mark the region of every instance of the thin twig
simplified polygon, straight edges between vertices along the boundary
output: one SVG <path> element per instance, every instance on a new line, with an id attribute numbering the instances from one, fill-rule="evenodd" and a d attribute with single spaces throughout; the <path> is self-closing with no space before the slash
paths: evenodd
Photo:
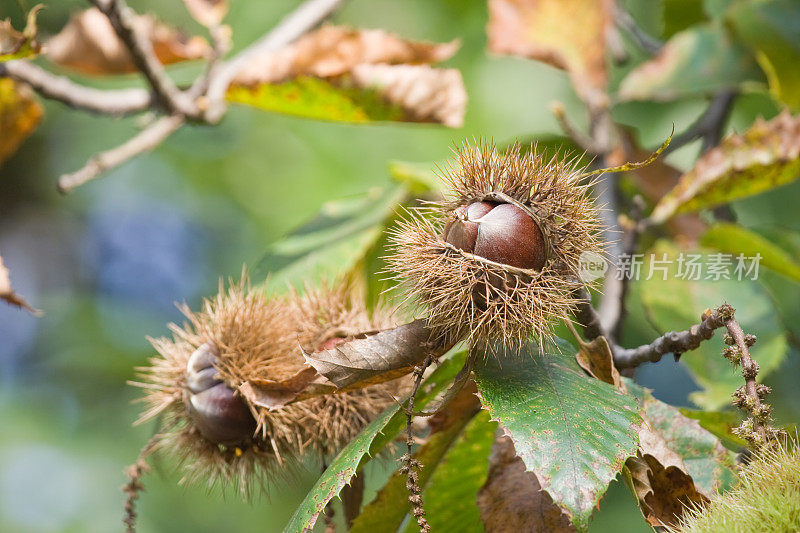
<path id="1" fill-rule="evenodd" d="M 226 112 L 225 95 L 229 85 L 240 69 L 254 58 L 266 53 L 277 50 L 299 38 L 322 22 L 341 6 L 344 0 L 307 0 L 285 18 L 268 33 L 229 60 L 221 64 L 215 75 L 211 78 L 206 95 L 209 101 L 209 106 L 205 113 L 205 120 L 209 123 L 217 123 Z"/>
<path id="2" fill-rule="evenodd" d="M 698 139 L 703 139 L 704 143 L 702 151 L 705 152 L 717 144 L 724 133 L 725 125 L 737 95 L 736 91 L 732 89 L 725 89 L 716 94 L 704 112 L 683 132 L 675 136 L 668 147 L 664 151 L 665 155 L 678 149 Z"/>
<path id="3" fill-rule="evenodd" d="M 407 451 L 401 458 L 403 465 L 399 471 L 407 475 L 406 487 L 409 491 L 409 501 L 412 506 L 412 513 L 416 519 L 421 533 L 430 533 L 430 526 L 426 519 L 421 494 L 421 488 L 419 484 L 419 470 L 424 466 L 412 456 L 412 450 L 414 440 L 412 426 L 414 415 L 414 402 L 426 369 L 435 359 L 429 355 L 420 366 L 416 366 L 412 374 L 415 379 L 406 409 L 407 422 L 406 433 L 406 439 Z"/>
<path id="4" fill-rule="evenodd" d="M 144 488 L 141 479 L 145 473 L 149 472 L 149 466 L 146 461 L 147 457 L 155 450 L 160 441 L 162 434 L 156 434 L 149 440 L 141 450 L 137 458 L 136 462 L 126 468 L 126 474 L 130 480 L 121 489 L 127 496 L 124 507 L 125 513 L 123 521 L 126 527 L 126 533 L 135 533 L 136 521 L 136 517 L 135 504 Z"/>
<path id="5" fill-rule="evenodd" d="M 153 95 L 148 90 L 135 88 L 115 90 L 105 90 L 87 87 L 76 83 L 65 77 L 55 75 L 30 62 L 23 60 L 16 60 L 5 62 L 0 62 L 0 77 L 8 77 L 28 84 L 43 97 L 57 101 L 76 109 L 113 116 L 120 116 L 139 113 L 152 108 L 154 101 Z"/>
<path id="6" fill-rule="evenodd" d="M 588 153 L 593 154 L 597 154 L 602 150 L 591 137 L 578 129 L 569 119 L 566 114 L 565 108 L 561 102 L 555 101 L 550 104 L 550 110 L 565 135 L 571 139 L 582 149 Z"/>
<path id="7" fill-rule="evenodd" d="M 147 80 L 159 101 L 166 110 L 171 113 L 179 113 L 189 117 L 196 117 L 200 114 L 198 108 L 187 95 L 183 93 L 166 73 L 164 67 L 155 55 L 151 41 L 136 28 L 136 14 L 127 5 L 124 0 L 89 0 L 108 18 L 116 33 L 129 51 L 134 64 Z"/>
<path id="8" fill-rule="evenodd" d="M 703 315 L 702 322 L 693 326 L 687 330 L 679 332 L 671 331 L 658 338 L 650 344 L 631 349 L 627 349 L 615 346 L 613 350 L 615 366 L 620 369 L 636 367 L 646 362 L 658 362 L 664 354 L 673 353 L 677 357 L 686 352 L 698 348 L 703 341 L 711 338 L 715 330 L 726 325 L 726 322 L 732 319 L 734 310 L 730 305 L 724 304 L 715 310 Z"/>
<path id="9" fill-rule="evenodd" d="M 643 222 L 646 205 L 644 200 L 639 194 L 633 197 L 633 205 L 628 218 L 626 222 L 622 239 L 622 253 L 624 257 L 632 257 L 638 246 L 639 238 L 644 230 L 646 224 Z M 622 328 L 627 312 L 625 304 L 627 297 L 631 277 L 624 274 L 618 278 L 619 283 L 616 286 L 619 292 L 617 299 L 621 304 L 613 321 L 609 320 L 608 327 L 613 339 L 620 339 L 622 334 Z"/>
<path id="10" fill-rule="evenodd" d="M 614 21 L 617 26 L 627 31 L 637 45 L 646 52 L 652 55 L 657 54 L 663 46 L 663 42 L 653 37 L 640 28 L 631 15 L 626 11 L 618 6 L 614 7 Z"/>
<path id="11" fill-rule="evenodd" d="M 73 173 L 64 175 L 59 179 L 58 186 L 60 192 L 66 193 L 79 186 L 98 177 L 106 170 L 117 166 L 137 155 L 156 147 L 171 134 L 182 126 L 185 120 L 183 116 L 173 115 L 160 118 L 148 126 L 135 136 L 123 144 L 113 149 L 98 154 L 92 157 L 83 168 Z"/>

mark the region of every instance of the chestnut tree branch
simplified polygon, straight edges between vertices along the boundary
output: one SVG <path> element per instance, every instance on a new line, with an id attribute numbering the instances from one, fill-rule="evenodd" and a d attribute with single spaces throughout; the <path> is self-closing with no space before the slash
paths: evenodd
<path id="1" fill-rule="evenodd" d="M 660 51 L 663 45 L 663 42 L 653 37 L 640 28 L 634 19 L 628 12 L 616 5 L 614 6 L 614 23 L 620 28 L 626 31 L 638 46 L 647 53 L 654 55 Z"/>
<path id="2" fill-rule="evenodd" d="M 116 148 L 102 152 L 92 157 L 83 168 L 75 172 L 61 176 L 58 182 L 59 191 L 65 193 L 87 182 L 97 178 L 106 170 L 117 166 L 127 161 L 140 153 L 153 149 L 184 124 L 185 118 L 181 115 L 171 115 L 160 118 L 145 128 L 135 136 Z"/>
<path id="3" fill-rule="evenodd" d="M 130 53 L 133 63 L 146 79 L 152 88 L 160 104 L 170 113 L 179 113 L 189 117 L 197 117 L 199 112 L 197 107 L 185 93 L 181 92 L 173 81 L 166 73 L 165 69 L 156 56 L 151 41 L 136 28 L 136 14 L 127 5 L 124 0 L 90 0 L 109 20 L 119 38 L 126 46 Z"/>
<path id="4" fill-rule="evenodd" d="M 673 353 L 677 357 L 686 352 L 698 348 L 703 341 L 711 338 L 715 330 L 724 326 L 733 319 L 734 309 L 726 303 L 714 310 L 704 313 L 701 322 L 684 331 L 679 332 L 671 331 L 658 338 L 651 343 L 631 349 L 626 349 L 615 345 L 613 352 L 615 366 L 620 369 L 636 367 L 646 362 L 658 362 L 666 353 Z"/>
<path id="5" fill-rule="evenodd" d="M 213 124 L 219 122 L 226 112 L 225 95 L 228 87 L 238 71 L 254 57 L 263 53 L 276 50 L 299 38 L 327 18 L 345 0 L 307 0 L 264 36 L 228 61 L 221 61 L 231 47 L 228 27 L 217 25 L 209 28 L 212 39 L 212 49 L 205 69 L 185 92 L 177 87 L 155 55 L 150 41 L 137 30 L 134 13 L 123 0 L 90 0 L 109 20 L 118 36 L 130 52 L 133 62 L 149 83 L 153 91 L 135 88 L 116 90 L 102 90 L 84 86 L 65 77 L 55 75 L 30 62 L 19 60 L 0 63 L 0 77 L 8 77 L 28 84 L 43 97 L 58 101 L 72 108 L 115 117 L 148 111 L 165 114 L 123 145 L 92 157 L 83 168 L 73 173 L 64 175 L 59 179 L 58 187 L 61 192 L 67 192 L 140 153 L 154 148 L 187 121 L 195 121 Z"/>
<path id="6" fill-rule="evenodd" d="M 32 63 L 25 60 L 15 60 L 6 62 L 0 62 L 0 77 L 7 77 L 28 84 L 38 93 L 45 98 L 57 101 L 75 109 L 116 117 L 143 112 L 154 107 L 155 101 L 153 96 L 148 90 L 136 88 L 113 90 L 105 90 L 88 87 L 75 83 L 66 77 L 53 74 Z"/>
<path id="7" fill-rule="evenodd" d="M 735 345 L 736 349 L 734 353 L 728 350 L 723 354 L 741 364 L 745 385 L 733 395 L 738 406 L 750 412 L 749 424 L 744 424 L 738 430 L 739 435 L 758 447 L 769 441 L 773 435 L 774 431 L 769 424 L 771 408 L 762 402 L 762 398 L 769 390 L 757 385 L 756 378 L 759 371 L 759 366 L 752 358 L 748 348 L 755 343 L 756 339 L 754 335 L 745 335 L 741 327 L 732 315 L 724 322 L 730 338 L 726 337 L 726 343 Z"/>
<path id="8" fill-rule="evenodd" d="M 725 89 L 715 95 L 704 112 L 683 132 L 675 136 L 668 147 L 664 151 L 664 155 L 674 151 L 698 139 L 703 139 L 703 147 L 700 151 L 705 152 L 717 145 L 723 134 L 726 123 L 737 95 L 736 89 Z"/>
<path id="9" fill-rule="evenodd" d="M 224 115 L 226 110 L 225 95 L 229 85 L 240 69 L 254 58 L 266 53 L 274 51 L 294 41 L 321 23 L 343 4 L 343 0 L 307 0 L 285 18 L 268 33 L 227 61 L 220 65 L 218 70 L 210 81 L 206 95 L 209 101 L 209 106 L 204 115 L 205 121 L 212 124 L 218 122 Z"/>

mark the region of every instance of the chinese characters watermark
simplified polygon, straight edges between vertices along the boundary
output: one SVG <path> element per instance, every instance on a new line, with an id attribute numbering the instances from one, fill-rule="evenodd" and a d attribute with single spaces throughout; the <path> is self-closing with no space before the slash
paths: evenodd
<path id="1" fill-rule="evenodd" d="M 613 275 L 619 280 L 679 279 L 688 281 L 757 280 L 762 257 L 760 253 L 751 256 L 720 253 L 707 254 L 683 252 L 676 256 L 669 257 L 665 254 L 623 254 L 618 257 Z M 585 254 L 580 257 L 579 272 L 582 281 L 587 282 L 603 277 L 610 266 L 606 259 L 596 254 Z"/>

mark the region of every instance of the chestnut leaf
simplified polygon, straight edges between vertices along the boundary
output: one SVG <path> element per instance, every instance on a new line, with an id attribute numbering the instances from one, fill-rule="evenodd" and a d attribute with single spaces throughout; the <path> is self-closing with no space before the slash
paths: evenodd
<path id="1" fill-rule="evenodd" d="M 318 518 L 329 501 L 338 495 L 341 490 L 364 464 L 368 462 L 404 429 L 406 422 L 406 416 L 399 402 L 389 407 L 366 427 L 346 446 L 342 449 L 325 470 L 297 509 L 284 530 L 287 533 L 300 533 L 312 529 Z M 440 394 L 454 378 L 463 365 L 466 358 L 466 352 L 459 352 L 444 362 L 424 381 L 415 398 L 415 407 L 423 408 Z"/>
<path id="2" fill-rule="evenodd" d="M 591 514 L 606 489 L 622 468 L 625 460 L 636 452 L 638 445 L 638 428 L 642 421 L 634 398 L 617 390 L 614 386 L 587 376 L 575 361 L 573 348 L 562 341 L 556 344 L 547 343 L 542 351 L 536 343 L 526 344 L 519 354 L 503 346 L 496 347 L 497 354 L 489 354 L 479 359 L 475 367 L 475 378 L 483 405 L 511 438 L 528 471 L 535 472 L 541 486 L 566 513 L 579 530 L 586 529 Z"/>
<path id="3" fill-rule="evenodd" d="M 759 118 L 745 133 L 729 135 L 716 147 L 699 158 L 692 169 L 681 177 L 677 185 L 658 202 L 650 218 L 654 223 L 662 223 L 677 214 L 711 208 L 735 200 L 760 193 L 794 181 L 800 174 L 800 117 L 791 116 L 787 111 L 768 121 Z"/>

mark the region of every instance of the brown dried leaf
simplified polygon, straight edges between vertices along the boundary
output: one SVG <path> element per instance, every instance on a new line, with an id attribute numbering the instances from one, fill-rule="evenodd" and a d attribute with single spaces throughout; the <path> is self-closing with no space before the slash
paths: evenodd
<path id="1" fill-rule="evenodd" d="M 430 332 L 424 320 L 417 320 L 410 323 L 382 331 L 366 333 L 347 342 L 342 343 L 330 349 L 305 355 L 306 363 L 315 368 L 318 373 L 326 378 L 340 390 L 360 388 L 367 385 L 391 380 L 409 373 L 429 355 L 439 356 L 450 348 L 429 340 Z"/>
<path id="2" fill-rule="evenodd" d="M 709 208 L 741 198 L 759 193 L 795 180 L 800 172 L 800 116 L 792 116 L 786 111 L 769 121 L 757 120 L 753 126 L 741 135 L 733 134 L 724 139 L 720 145 L 703 155 L 696 163 L 693 169 L 681 177 L 679 182 L 656 206 L 650 218 L 656 223 L 661 223 L 677 214 Z"/>
<path id="3" fill-rule="evenodd" d="M 580 348 L 576 355 L 576 359 L 580 367 L 584 369 L 590 375 L 600 380 L 613 385 L 617 388 L 624 390 L 620 375 L 613 363 L 613 354 L 606 338 L 602 336 L 600 336 L 587 343 L 578 337 Z"/>
<path id="4" fill-rule="evenodd" d="M 460 46 L 457 41 L 441 44 L 405 40 L 382 30 L 360 30 L 328 25 L 303 37 L 294 43 L 275 52 L 261 55 L 252 59 L 234 78 L 233 85 L 255 85 L 265 83 L 277 83 L 305 76 L 324 78 L 333 78 L 351 73 L 358 65 L 371 64 L 399 65 L 404 64 L 427 64 L 443 61 L 451 57 Z"/>
<path id="5" fill-rule="evenodd" d="M 454 128 L 462 126 L 467 102 L 467 95 L 460 72 L 456 69 L 439 69 L 424 65 L 381 65 L 365 64 L 356 66 L 353 71 L 353 80 L 358 86 L 377 89 L 388 102 L 402 107 L 410 121 L 427 122 L 435 122 Z"/>
<path id="6" fill-rule="evenodd" d="M 14 81 L 9 78 L 1 78 L 0 83 L 0 165 L 15 152 L 26 138 L 35 130 L 42 118 L 43 108 L 36 99 L 33 90 L 27 86 Z"/>
<path id="7" fill-rule="evenodd" d="M 36 316 L 40 316 L 42 312 L 29 305 L 24 299 L 14 292 L 10 281 L 8 269 L 3 265 L 2 256 L 0 256 L 0 298 L 9 304 L 25 309 Z"/>
<path id="8" fill-rule="evenodd" d="M 228 4 L 227 0 L 183 0 L 187 9 L 193 17 L 202 25 L 209 27 L 215 26 L 221 23 L 228 11 Z"/>
<path id="9" fill-rule="evenodd" d="M 607 80 L 605 55 L 606 45 L 606 34 L 613 29 L 611 13 L 613 6 L 611 0 L 489 0 L 488 48 L 493 53 L 518 55 L 544 62 L 569 72 L 576 90 L 584 97 L 593 95 L 597 90 L 605 87 Z"/>
<path id="10" fill-rule="evenodd" d="M 59 33 L 47 41 L 46 55 L 53 62 L 86 74 L 96 75 L 130 73 L 136 70 L 126 46 L 117 36 L 107 17 L 94 7 L 76 14 Z M 203 38 L 195 36 L 189 37 L 177 30 L 167 26 L 148 15 L 139 15 L 136 20 L 137 30 L 149 38 L 155 53 L 161 63 L 166 64 L 205 57 L 209 49 L 209 45 Z"/>
<path id="11" fill-rule="evenodd" d="M 527 471 L 521 458 L 517 456 L 511 439 L 506 436 L 498 436 L 493 444 L 487 481 L 478 493 L 477 501 L 483 524 L 487 533 L 551 532 L 556 533 L 577 531 L 568 518 L 559 507 L 554 504 L 548 493 L 542 490 L 535 474 Z"/>
<path id="12" fill-rule="evenodd" d="M 453 127 L 462 126 L 467 97 L 460 71 L 454 69 L 437 69 L 428 65 L 449 59 L 461 45 L 456 41 L 441 44 L 409 41 L 382 30 L 359 30 L 335 26 L 326 26 L 277 51 L 253 58 L 236 76 L 231 85 L 233 91 L 243 88 L 254 90 L 261 87 L 311 79 L 322 80 L 352 96 L 353 90 L 374 91 L 390 106 L 400 108 L 399 118 L 404 120 L 437 122 Z M 277 106 L 270 95 L 270 106 L 261 106 L 270 109 Z M 302 98 L 302 92 L 295 91 L 295 99 Z"/>
<path id="13" fill-rule="evenodd" d="M 239 386 L 239 390 L 249 403 L 270 409 L 281 407 L 304 398 L 333 392 L 337 389 L 311 367 L 305 367 L 294 375 L 284 380 L 279 381 L 262 379 L 252 379 Z"/>
<path id="14" fill-rule="evenodd" d="M 708 504 L 708 499 L 697 491 L 691 477 L 680 468 L 673 465 L 664 465 L 652 455 L 644 454 L 637 457 L 631 458 L 626 462 L 626 470 L 644 516 L 648 523 L 653 526 L 676 526 L 685 509 L 689 507 Z"/>

